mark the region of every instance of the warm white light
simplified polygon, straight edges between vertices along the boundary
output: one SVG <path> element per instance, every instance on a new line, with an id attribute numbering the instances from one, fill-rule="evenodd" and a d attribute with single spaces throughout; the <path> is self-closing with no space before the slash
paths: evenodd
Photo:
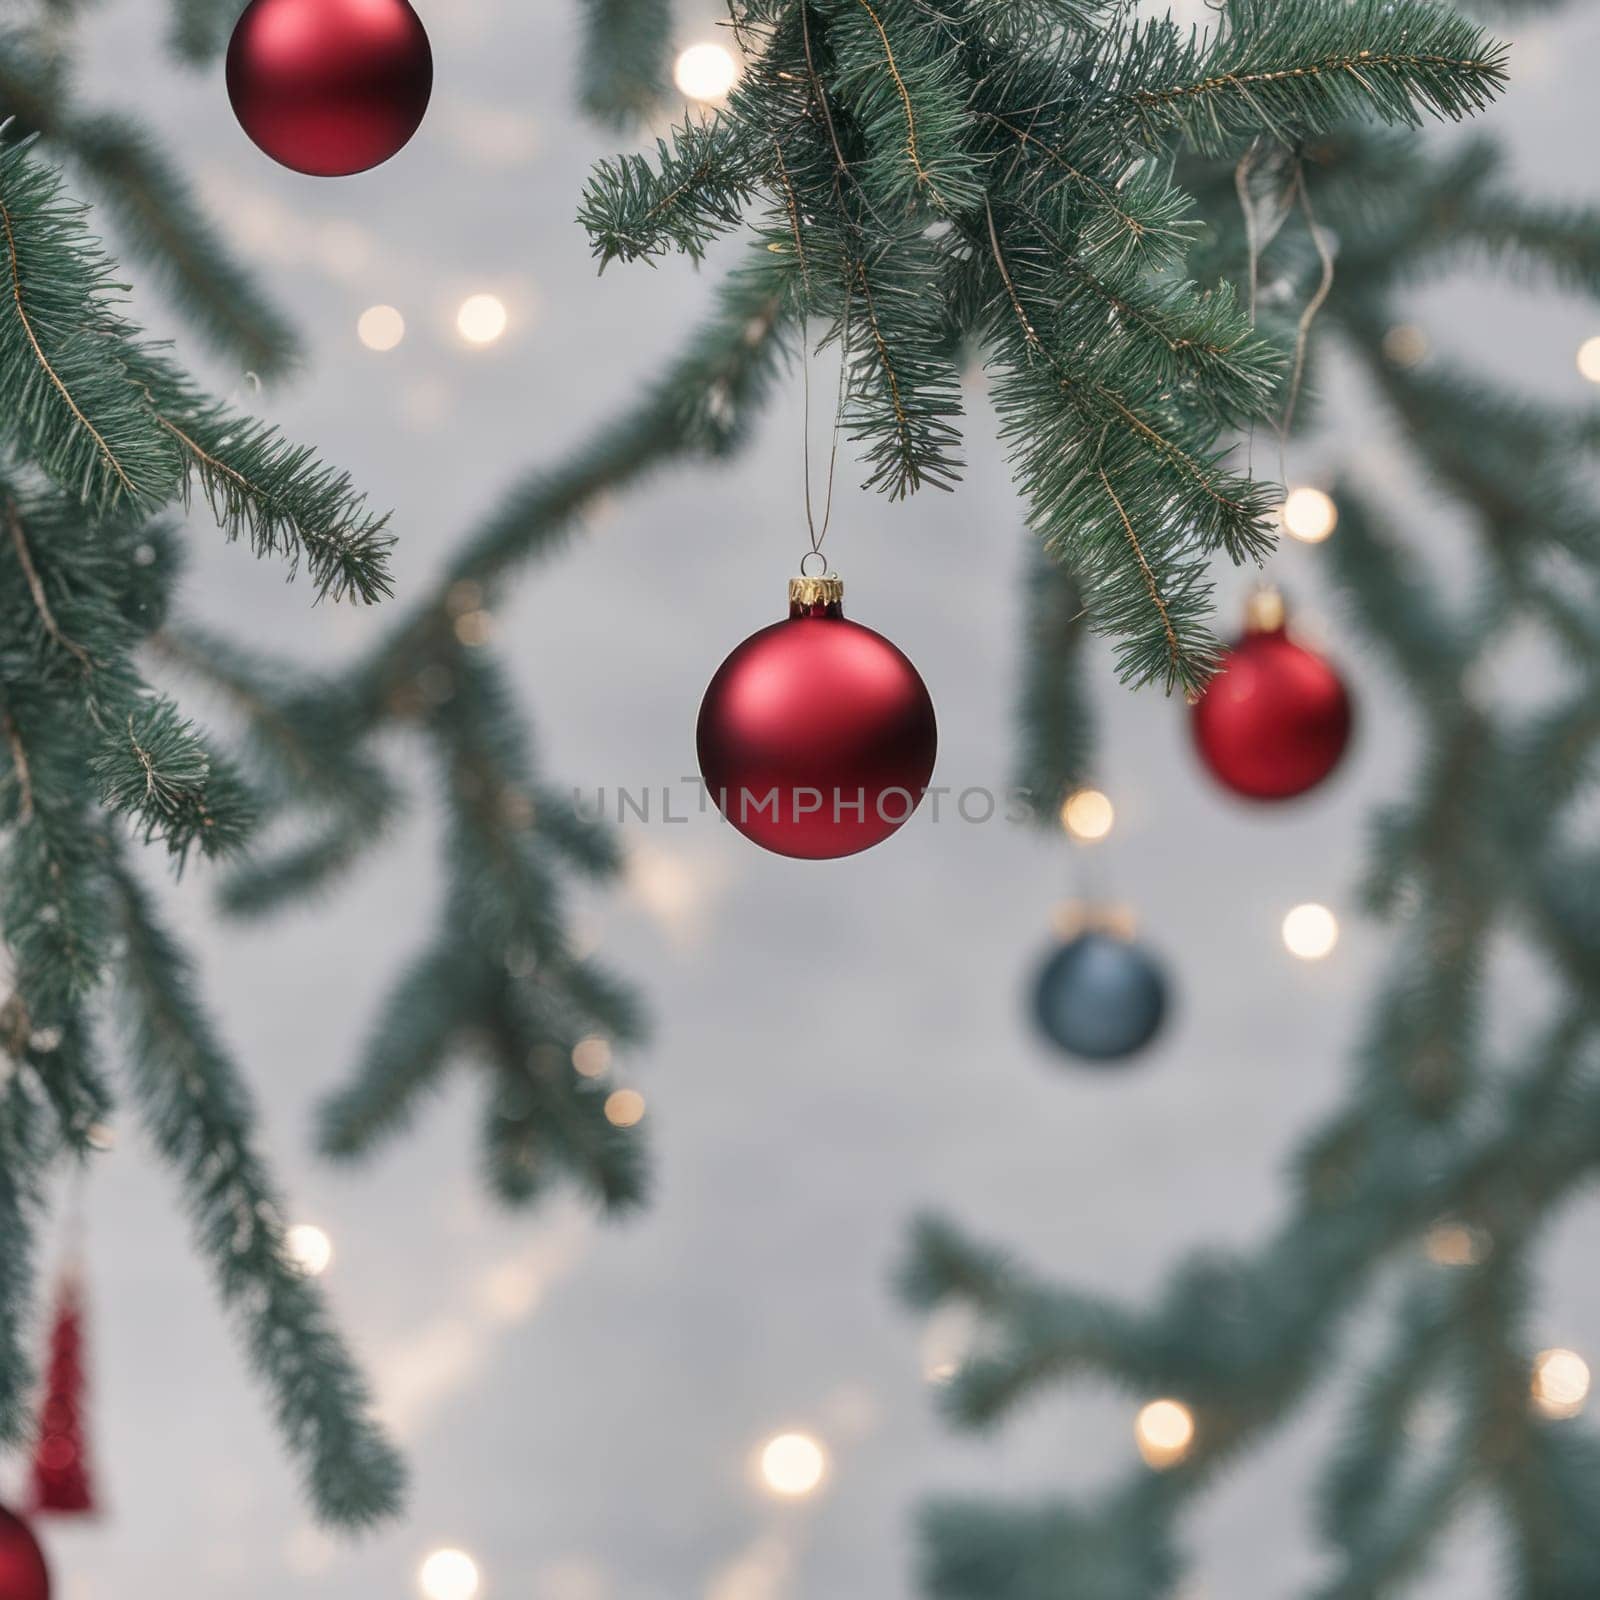
<path id="1" fill-rule="evenodd" d="M 287 1251 L 295 1266 L 307 1276 L 319 1276 L 327 1270 L 333 1260 L 333 1248 L 329 1236 L 319 1227 L 309 1224 L 298 1224 L 288 1229 L 285 1238 Z"/>
<path id="2" fill-rule="evenodd" d="M 1428 1259 L 1437 1265 L 1456 1268 L 1472 1267 L 1480 1263 L 1487 1252 L 1486 1242 L 1477 1230 L 1460 1222 L 1442 1221 L 1431 1227 L 1424 1236 L 1424 1249 Z"/>
<path id="3" fill-rule="evenodd" d="M 508 314 L 504 304 L 496 295 L 481 293 L 470 296 L 461 303 L 457 313 L 457 329 L 463 339 L 471 344 L 481 346 L 493 343 L 503 335 L 508 325 Z"/>
<path id="4" fill-rule="evenodd" d="M 599 1036 L 590 1036 L 578 1041 L 571 1053 L 572 1064 L 577 1072 L 584 1077 L 595 1078 L 603 1076 L 611 1065 L 612 1053 L 609 1041 Z"/>
<path id="5" fill-rule="evenodd" d="M 1149 1403 L 1139 1411 L 1135 1424 L 1135 1439 L 1142 1458 L 1152 1468 L 1163 1469 L 1176 1465 L 1187 1455 L 1195 1437 L 1195 1422 L 1189 1408 L 1175 1400 L 1161 1399 Z"/>
<path id="6" fill-rule="evenodd" d="M 826 1474 L 827 1460 L 823 1446 L 814 1438 L 804 1433 L 788 1433 L 774 1437 L 762 1449 L 760 1460 L 761 1475 L 767 1487 L 777 1495 L 792 1498 L 808 1495 L 817 1489 Z"/>
<path id="7" fill-rule="evenodd" d="M 618 1089 L 609 1095 L 604 1103 L 604 1114 L 609 1122 L 620 1128 L 630 1128 L 637 1125 L 645 1115 L 646 1103 L 643 1095 L 634 1089 Z"/>
<path id="8" fill-rule="evenodd" d="M 381 352 L 393 349 L 402 341 L 405 333 L 405 322 L 400 312 L 393 306 L 380 304 L 369 307 L 361 313 L 357 323 L 357 332 L 360 342 L 369 349 Z"/>
<path id="9" fill-rule="evenodd" d="M 1283 505 L 1280 514 L 1284 529 L 1294 538 L 1305 543 L 1319 543 L 1329 537 L 1337 527 L 1338 513 L 1335 502 L 1322 490 L 1307 485 L 1292 490 Z"/>
<path id="10" fill-rule="evenodd" d="M 738 77 L 738 63 L 729 51 L 718 43 L 699 43 L 686 48 L 677 58 L 674 71 L 675 82 L 680 91 L 690 98 L 702 102 L 718 102 L 730 91 Z"/>
<path id="11" fill-rule="evenodd" d="M 1338 942 L 1339 930 L 1337 919 L 1327 907 L 1316 903 L 1307 903 L 1296 906 L 1287 913 L 1282 922 L 1282 939 L 1288 951 L 1301 960 L 1314 961 L 1323 959 L 1331 953 Z"/>
<path id="12" fill-rule="evenodd" d="M 1110 833 L 1115 815 L 1113 804 L 1105 794 L 1095 789 L 1085 788 L 1076 791 L 1067 798 L 1062 809 L 1062 821 L 1069 834 L 1080 842 L 1100 841 Z"/>
<path id="13" fill-rule="evenodd" d="M 1427 358 L 1430 348 L 1430 342 L 1424 330 L 1412 324 L 1399 324 L 1388 329 L 1383 338 L 1382 347 L 1384 355 L 1392 364 L 1404 368 L 1411 368 L 1419 365 Z"/>
<path id="14" fill-rule="evenodd" d="M 1581 345 L 1577 354 L 1577 364 L 1579 372 L 1590 382 L 1600 384 L 1600 335 L 1587 340 Z"/>
<path id="15" fill-rule="evenodd" d="M 1535 1405 L 1543 1414 L 1554 1419 L 1570 1418 L 1582 1411 L 1591 1388 L 1591 1374 L 1587 1363 L 1580 1355 L 1568 1349 L 1555 1348 L 1542 1351 L 1535 1359 L 1531 1384 L 1531 1391 Z"/>
<path id="16" fill-rule="evenodd" d="M 480 1575 L 476 1563 L 465 1552 L 455 1549 L 441 1549 L 433 1552 L 423 1562 L 418 1575 L 418 1586 L 425 1600 L 473 1600 L 480 1588 Z"/>

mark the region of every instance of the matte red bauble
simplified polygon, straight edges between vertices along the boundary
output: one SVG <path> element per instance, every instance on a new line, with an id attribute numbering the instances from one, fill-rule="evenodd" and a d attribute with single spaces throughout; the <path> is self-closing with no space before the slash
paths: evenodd
<path id="1" fill-rule="evenodd" d="M 234 28 L 227 55 L 226 82 L 234 111 L 246 133 L 269 156 L 295 171 L 316 176 L 346 176 L 374 167 L 399 152 L 420 125 L 430 99 L 433 77 L 432 53 L 423 24 L 407 0 L 252 0 Z"/>
<path id="2" fill-rule="evenodd" d="M 1338 673 L 1325 659 L 1293 641 L 1286 632 L 1284 604 L 1276 592 L 1264 591 L 1253 598 L 1246 634 L 1234 645 L 1192 712 L 1196 744 L 1206 765 L 1222 784 L 1243 797 L 1268 801 L 1285 800 L 1307 792 L 1329 776 L 1345 753 L 1354 720 L 1349 695 Z"/>
<path id="3" fill-rule="evenodd" d="M 749 637 L 722 663 L 708 688 L 699 715 L 697 743 L 702 776 L 724 816 L 745 836 L 778 855 L 826 860 L 857 853 L 881 842 L 903 825 L 917 807 L 933 772 L 938 744 L 935 711 L 928 690 L 910 661 L 890 640 L 842 616 L 843 583 L 831 576 L 790 581 L 790 617 Z"/>
<path id="4" fill-rule="evenodd" d="M 49 1600 L 50 1590 L 49 1574 L 39 1545 L 25 1522 L 0 1506 L 0 1600 Z"/>

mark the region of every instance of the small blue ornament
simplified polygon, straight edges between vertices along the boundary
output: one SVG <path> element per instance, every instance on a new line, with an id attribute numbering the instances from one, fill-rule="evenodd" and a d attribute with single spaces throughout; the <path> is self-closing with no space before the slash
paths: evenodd
<path id="1" fill-rule="evenodd" d="M 1034 991 L 1034 1010 L 1038 1025 L 1049 1041 L 1065 1053 L 1096 1062 L 1112 1062 L 1131 1056 L 1148 1044 L 1160 1028 L 1167 1006 L 1167 983 L 1162 969 L 1140 945 L 1106 932 L 1092 929 L 1078 934 L 1055 949 L 1041 970 Z"/>

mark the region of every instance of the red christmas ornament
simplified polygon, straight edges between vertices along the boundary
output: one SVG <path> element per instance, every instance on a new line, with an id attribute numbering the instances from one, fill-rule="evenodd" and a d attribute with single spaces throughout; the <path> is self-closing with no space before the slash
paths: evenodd
<path id="1" fill-rule="evenodd" d="M 421 20 L 407 0 L 253 0 L 236 24 L 226 58 L 226 82 L 234 111 L 246 133 L 269 156 L 293 170 L 315 176 L 344 176 L 372 168 L 398 153 L 419 127 L 430 99 L 433 77 L 432 51 Z"/>
<path id="2" fill-rule="evenodd" d="M 0 1506 L 0 1600 L 50 1600 L 50 1578 L 41 1549 L 31 1530 L 22 1519 Z"/>
<path id="3" fill-rule="evenodd" d="M 1345 751 L 1352 728 L 1352 705 L 1342 679 L 1325 659 L 1293 641 L 1287 634 L 1284 603 L 1276 591 L 1262 590 L 1252 598 L 1245 634 L 1232 648 L 1193 710 L 1193 730 L 1202 760 L 1222 784 L 1240 796 L 1267 801 L 1290 799 L 1315 787 L 1331 774 Z"/>
<path id="4" fill-rule="evenodd" d="M 724 816 L 746 837 L 777 854 L 806 859 L 833 859 L 866 850 L 895 832 L 917 807 L 934 769 L 937 746 L 936 717 L 928 690 L 910 661 L 890 640 L 842 616 L 843 583 L 834 576 L 791 580 L 789 618 L 751 635 L 728 656 L 712 679 L 700 709 L 697 742 L 702 776 Z"/>
<path id="5" fill-rule="evenodd" d="M 85 1430 L 85 1398 L 87 1380 L 82 1289 L 77 1272 L 69 1270 L 62 1280 L 51 1338 L 45 1389 L 33 1462 L 33 1510 L 36 1514 L 91 1515 L 96 1509 Z M 0 1600 L 12 1600 L 8 1590 L 0 1583 Z"/>

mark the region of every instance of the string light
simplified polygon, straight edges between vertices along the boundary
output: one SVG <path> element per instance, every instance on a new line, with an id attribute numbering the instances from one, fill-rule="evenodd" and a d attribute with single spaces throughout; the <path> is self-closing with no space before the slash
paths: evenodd
<path id="1" fill-rule="evenodd" d="M 369 349 L 380 352 L 392 350 L 404 339 L 405 323 L 402 315 L 395 307 L 385 304 L 370 306 L 362 312 L 357 322 L 357 334 L 361 343 Z"/>
<path id="2" fill-rule="evenodd" d="M 732 88 L 738 77 L 738 63 L 729 51 L 718 43 L 699 43 L 686 48 L 678 55 L 674 69 L 674 79 L 680 91 L 691 99 L 702 102 L 714 102 L 722 100 Z"/>
<path id="3" fill-rule="evenodd" d="M 297 1224 L 288 1229 L 285 1238 L 285 1245 L 291 1261 L 307 1277 L 321 1276 L 331 1265 L 334 1253 L 330 1238 L 324 1230 L 312 1224 Z"/>
<path id="4" fill-rule="evenodd" d="M 1546 1416 L 1553 1419 L 1563 1419 L 1576 1416 L 1583 1410 L 1591 1387 L 1591 1374 L 1587 1361 L 1570 1349 L 1552 1348 L 1541 1352 L 1535 1359 L 1530 1387 L 1535 1406 Z"/>
<path id="5" fill-rule="evenodd" d="M 1063 805 L 1061 815 L 1064 827 L 1073 838 L 1081 842 L 1094 842 L 1107 837 L 1114 823 L 1115 813 L 1111 800 L 1103 793 L 1093 788 L 1083 788 L 1069 795 Z"/>
<path id="6" fill-rule="evenodd" d="M 1135 1423 L 1135 1440 L 1141 1456 L 1147 1465 L 1159 1471 L 1179 1464 L 1188 1454 L 1195 1436 L 1194 1418 L 1188 1407 L 1173 1399 L 1159 1399 L 1146 1405 L 1139 1411 Z"/>
<path id="7" fill-rule="evenodd" d="M 426 1600 L 471 1600 L 478 1594 L 481 1580 L 478 1567 L 471 1557 L 461 1550 L 445 1548 L 434 1551 L 423 1561 L 418 1574 L 418 1588 Z"/>
<path id="8" fill-rule="evenodd" d="M 1590 382 L 1600 384 L 1600 336 L 1595 336 L 1585 341 L 1580 347 L 1577 354 L 1577 367 L 1582 376 Z"/>
<path id="9" fill-rule="evenodd" d="M 590 1036 L 578 1041 L 571 1051 L 572 1066 L 583 1077 L 594 1078 L 603 1077 L 610 1067 L 612 1058 L 611 1046 L 608 1040 L 599 1036 Z"/>
<path id="10" fill-rule="evenodd" d="M 1317 961 L 1326 958 L 1336 946 L 1339 936 L 1339 926 L 1334 914 L 1325 906 L 1315 903 L 1306 903 L 1293 907 L 1282 920 L 1282 936 L 1285 947 L 1293 956 L 1306 961 Z"/>
<path id="11" fill-rule="evenodd" d="M 612 1125 L 621 1128 L 630 1128 L 637 1125 L 645 1116 L 646 1104 L 643 1094 L 633 1089 L 618 1089 L 610 1094 L 604 1102 L 604 1115 Z"/>
<path id="12" fill-rule="evenodd" d="M 760 1470 L 763 1481 L 773 1493 L 786 1498 L 799 1498 L 809 1495 L 819 1487 L 827 1472 L 827 1456 L 819 1441 L 807 1434 L 795 1432 L 778 1435 L 767 1442 L 760 1454 Z"/>
<path id="13" fill-rule="evenodd" d="M 505 304 L 496 296 L 487 292 L 468 296 L 458 308 L 456 323 L 458 332 L 467 343 L 477 346 L 486 346 L 498 340 L 506 330 L 509 318 Z"/>
<path id="14" fill-rule="evenodd" d="M 1337 507 L 1333 499 L 1322 490 L 1307 485 L 1292 490 L 1280 509 L 1280 516 L 1284 527 L 1291 537 L 1306 543 L 1320 543 L 1334 532 L 1338 519 Z"/>

